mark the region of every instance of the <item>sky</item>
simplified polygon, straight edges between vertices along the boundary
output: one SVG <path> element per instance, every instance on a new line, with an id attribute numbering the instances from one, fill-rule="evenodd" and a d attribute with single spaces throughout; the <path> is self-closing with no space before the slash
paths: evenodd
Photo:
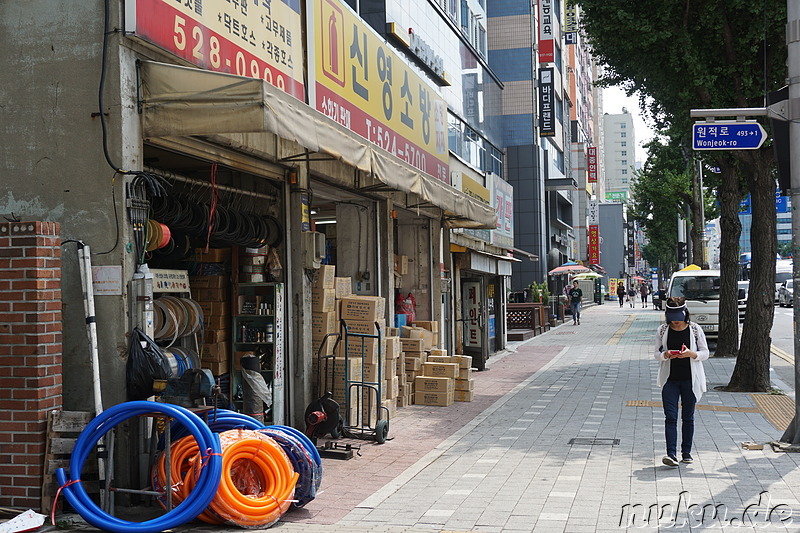
<path id="1" fill-rule="evenodd" d="M 622 108 L 625 107 L 633 115 L 633 119 L 636 142 L 636 161 L 643 163 L 646 155 L 643 144 L 649 141 L 654 135 L 652 128 L 645 122 L 643 113 L 641 112 L 637 96 L 628 97 L 622 89 L 618 87 L 612 87 L 603 90 L 603 113 L 616 114 L 622 113 Z"/>

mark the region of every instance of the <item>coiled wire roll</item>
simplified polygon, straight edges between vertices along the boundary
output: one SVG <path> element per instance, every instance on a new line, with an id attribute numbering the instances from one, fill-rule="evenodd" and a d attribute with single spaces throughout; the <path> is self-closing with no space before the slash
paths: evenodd
<path id="1" fill-rule="evenodd" d="M 93 419 L 80 434 L 71 455 L 68 476 L 66 470 L 61 468 L 56 471 L 56 477 L 68 502 L 84 520 L 101 530 L 119 533 L 156 533 L 179 526 L 196 518 L 209 504 L 216 494 L 220 482 L 222 463 L 220 440 L 199 417 L 181 406 L 145 401 L 132 401 L 111 407 Z M 107 514 L 92 501 L 79 481 L 84 464 L 90 452 L 101 438 L 119 423 L 133 417 L 153 413 L 160 413 L 173 418 L 187 429 L 197 443 L 199 450 L 203 450 L 203 462 L 198 467 L 196 483 L 183 504 L 160 517 L 139 523 L 123 520 Z"/>

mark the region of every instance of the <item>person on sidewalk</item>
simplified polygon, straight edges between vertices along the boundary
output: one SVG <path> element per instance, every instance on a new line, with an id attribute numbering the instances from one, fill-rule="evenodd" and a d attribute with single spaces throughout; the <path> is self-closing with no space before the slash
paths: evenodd
<path id="1" fill-rule="evenodd" d="M 579 287 L 579 283 L 576 279 L 573 283 L 573 287 L 569 291 L 570 303 L 573 320 L 573 325 L 580 325 L 580 312 L 583 293 Z"/>
<path id="2" fill-rule="evenodd" d="M 648 287 L 646 283 L 642 283 L 640 286 L 639 290 L 642 302 L 642 306 L 643 308 L 647 308 L 648 304 L 648 297 L 649 291 Z"/>
<path id="3" fill-rule="evenodd" d="M 666 322 L 658 328 L 655 338 L 655 357 L 660 363 L 656 384 L 662 388 L 662 400 L 665 417 L 666 456 L 661 460 L 663 464 L 674 467 L 678 466 L 677 451 L 677 438 L 678 406 L 680 401 L 681 407 L 682 433 L 681 448 L 682 455 L 681 462 L 692 463 L 693 459 L 691 455 L 694 429 L 694 416 L 695 406 L 706 390 L 706 379 L 702 361 L 709 358 L 709 351 L 705 335 L 701 327 L 690 321 L 690 314 L 682 297 L 675 297 L 667 299 L 665 313 Z"/>
<path id="4" fill-rule="evenodd" d="M 621 308 L 622 308 L 625 300 L 626 294 L 624 283 L 620 282 L 617 287 L 616 291 L 619 302 L 620 309 Z"/>
<path id="5" fill-rule="evenodd" d="M 634 309 L 635 305 L 636 291 L 632 285 L 628 290 L 627 295 L 628 296 L 627 301 L 629 302 L 629 306 Z"/>

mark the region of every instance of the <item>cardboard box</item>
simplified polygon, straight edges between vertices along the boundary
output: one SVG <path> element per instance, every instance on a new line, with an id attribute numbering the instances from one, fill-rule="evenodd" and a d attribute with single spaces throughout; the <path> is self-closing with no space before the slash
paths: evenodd
<path id="1" fill-rule="evenodd" d="M 349 338 L 346 344 L 348 357 L 361 359 L 363 357 L 365 363 L 377 364 L 378 358 L 378 338 Z M 345 357 L 345 342 L 341 341 L 337 348 L 337 357 Z"/>
<path id="2" fill-rule="evenodd" d="M 318 354 L 323 355 L 332 355 L 337 338 L 336 334 L 328 337 L 324 335 L 320 337 L 312 337 L 312 348 L 314 355 L 314 360 L 316 360 Z"/>
<path id="3" fill-rule="evenodd" d="M 445 377 L 455 379 L 458 377 L 459 366 L 454 363 L 426 363 L 428 362 L 422 364 L 422 371 L 424 376 L 433 377 Z"/>
<path id="4" fill-rule="evenodd" d="M 419 392 L 423 391 L 428 392 L 446 392 L 454 390 L 454 380 L 450 378 L 437 377 L 417 376 L 414 382 L 416 391 Z"/>
<path id="5" fill-rule="evenodd" d="M 335 265 L 322 265 L 318 270 L 316 279 L 312 286 L 316 289 L 335 289 Z"/>
<path id="6" fill-rule="evenodd" d="M 455 390 L 470 391 L 474 390 L 474 386 L 475 380 L 473 379 L 455 379 Z"/>
<path id="7" fill-rule="evenodd" d="M 453 391 L 447 392 L 438 392 L 416 391 L 414 394 L 414 403 L 418 405 L 437 406 L 451 406 L 454 402 L 454 395 Z"/>
<path id="8" fill-rule="evenodd" d="M 454 400 L 460 402 L 469 402 L 473 401 L 474 391 L 454 390 Z"/>
<path id="9" fill-rule="evenodd" d="M 204 361 L 213 362 L 228 361 L 230 353 L 229 347 L 229 343 L 225 342 L 219 342 L 221 343 L 207 344 L 203 346 L 201 358 Z"/>
<path id="10" fill-rule="evenodd" d="M 225 301 L 212 302 L 204 301 L 197 301 L 202 311 L 204 319 L 213 316 L 230 316 L 230 304 Z"/>
<path id="11" fill-rule="evenodd" d="M 226 287 L 224 288 L 194 289 L 191 291 L 194 299 L 200 302 L 224 302 L 228 299 L 229 293 L 229 289 Z"/>
<path id="12" fill-rule="evenodd" d="M 398 337 L 400 336 L 400 332 L 399 328 L 393 327 L 387 327 L 386 332 L 386 336 L 389 337 Z"/>
<path id="13" fill-rule="evenodd" d="M 344 321 L 347 327 L 347 334 L 368 335 L 378 335 L 378 328 L 380 328 L 381 335 L 383 336 L 386 328 L 384 319 L 381 319 L 373 321 L 349 320 Z"/>
<path id="14" fill-rule="evenodd" d="M 206 253 L 204 248 L 196 248 L 193 255 L 192 260 L 196 262 L 203 263 L 209 262 L 214 263 L 225 262 L 229 260 L 231 256 L 231 248 L 210 249 Z"/>
<path id="15" fill-rule="evenodd" d="M 387 337 L 385 338 L 386 342 L 385 357 L 388 360 L 394 360 L 400 358 L 402 353 L 402 344 L 400 338 L 396 336 Z"/>
<path id="16" fill-rule="evenodd" d="M 449 363 L 453 362 L 449 356 L 431 355 L 433 354 L 429 355 L 428 355 L 426 360 L 427 362 L 436 363 Z"/>
<path id="17" fill-rule="evenodd" d="M 395 272 L 399 275 L 404 275 L 408 274 L 409 262 L 408 256 L 394 254 L 394 268 Z"/>
<path id="18" fill-rule="evenodd" d="M 419 338 L 401 338 L 401 344 L 403 352 L 415 352 L 419 353 L 424 351 L 423 348 L 423 339 Z"/>
<path id="19" fill-rule="evenodd" d="M 210 370 L 214 376 L 216 376 L 230 372 L 229 371 L 229 360 L 214 362 L 206 361 L 201 361 L 201 367 Z"/>
<path id="20" fill-rule="evenodd" d="M 386 379 L 385 384 L 386 392 L 385 394 L 386 398 L 392 399 L 397 397 L 399 393 L 399 381 L 396 375 L 390 379 Z"/>
<path id="21" fill-rule="evenodd" d="M 472 368 L 472 357 L 464 355 L 453 355 L 452 358 L 454 358 L 454 362 L 457 360 L 461 369 Z"/>
<path id="22" fill-rule="evenodd" d="M 369 363 L 365 363 L 363 366 L 363 381 L 368 382 L 376 383 L 378 380 L 378 370 L 379 366 L 377 364 Z M 385 375 L 381 374 L 381 380 L 385 379 Z"/>
<path id="23" fill-rule="evenodd" d="M 459 372 L 457 378 L 458 379 L 463 380 L 467 380 L 472 379 L 472 369 L 470 368 L 460 368 L 459 366 Z"/>
<path id="24" fill-rule="evenodd" d="M 373 321 L 385 318 L 386 305 L 384 297 L 368 296 L 350 296 L 341 300 L 341 318 L 345 320 L 354 320 Z"/>
<path id="25" fill-rule="evenodd" d="M 230 317 L 226 316 L 213 316 L 204 318 L 204 325 L 206 329 L 224 329 L 229 327 L 230 323 Z"/>
<path id="26" fill-rule="evenodd" d="M 228 276 L 218 275 L 216 276 L 192 276 L 189 278 L 190 288 L 195 289 L 224 288 L 230 286 L 230 281 Z"/>
<path id="27" fill-rule="evenodd" d="M 437 348 L 433 348 L 430 350 L 430 354 L 436 356 L 447 356 L 447 350 L 445 349 Z M 460 357 L 458 356 L 451 356 L 454 357 Z M 454 362 L 456 361 L 451 361 Z"/>
<path id="28" fill-rule="evenodd" d="M 315 288 L 312 289 L 311 297 L 312 311 L 315 313 L 322 312 L 326 313 L 331 312 L 335 312 L 335 289 L 331 288 Z"/>
<path id="29" fill-rule="evenodd" d="M 336 318 L 336 314 L 333 310 L 329 312 L 312 312 L 311 322 L 312 338 L 315 337 L 321 340 L 327 333 L 334 333 L 339 331 L 339 325 Z"/>
<path id="30" fill-rule="evenodd" d="M 420 358 L 410 358 L 406 357 L 408 358 L 404 358 L 405 371 L 420 371 L 422 362 Z"/>
<path id="31" fill-rule="evenodd" d="M 230 329 L 220 329 L 216 330 L 205 330 L 204 344 L 214 344 L 229 341 L 231 337 L 230 336 Z"/>
<path id="32" fill-rule="evenodd" d="M 435 321 L 414 321 L 411 326 L 422 328 L 432 332 L 439 333 L 439 322 Z"/>
<path id="33" fill-rule="evenodd" d="M 334 282 L 335 288 L 336 298 L 341 299 L 352 295 L 352 279 L 349 277 L 336 277 Z"/>
<path id="34" fill-rule="evenodd" d="M 741 443 L 742 448 L 748 450 L 763 450 L 765 445 L 751 441 L 747 441 Z"/>

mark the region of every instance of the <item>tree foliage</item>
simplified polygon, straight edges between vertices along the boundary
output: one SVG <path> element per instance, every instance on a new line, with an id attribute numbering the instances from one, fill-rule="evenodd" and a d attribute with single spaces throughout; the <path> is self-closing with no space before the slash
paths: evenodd
<path id="1" fill-rule="evenodd" d="M 608 86 L 621 85 L 631 94 L 637 92 L 659 126 L 687 132 L 691 127 L 690 109 L 763 107 L 766 92 L 776 90 L 784 84 L 786 73 L 786 49 L 785 44 L 786 0 L 705 0 L 701 2 L 684 0 L 573 0 L 582 11 L 582 26 L 592 46 L 595 58 L 607 67 L 600 83 Z M 754 241 L 750 297 L 742 339 L 749 347 L 739 355 L 729 386 L 732 390 L 767 390 L 769 386 L 769 335 L 774 309 L 766 297 L 774 285 L 775 230 L 774 203 L 775 182 L 772 173 L 772 151 L 765 147 L 760 150 L 711 153 L 705 158 L 722 170 L 720 192 L 723 231 L 721 317 L 732 330 L 731 317 L 735 317 L 737 225 L 731 212 L 741 194 L 740 179 L 744 179 L 753 201 L 753 234 L 758 236 Z M 728 336 L 720 331 L 721 342 Z"/>

